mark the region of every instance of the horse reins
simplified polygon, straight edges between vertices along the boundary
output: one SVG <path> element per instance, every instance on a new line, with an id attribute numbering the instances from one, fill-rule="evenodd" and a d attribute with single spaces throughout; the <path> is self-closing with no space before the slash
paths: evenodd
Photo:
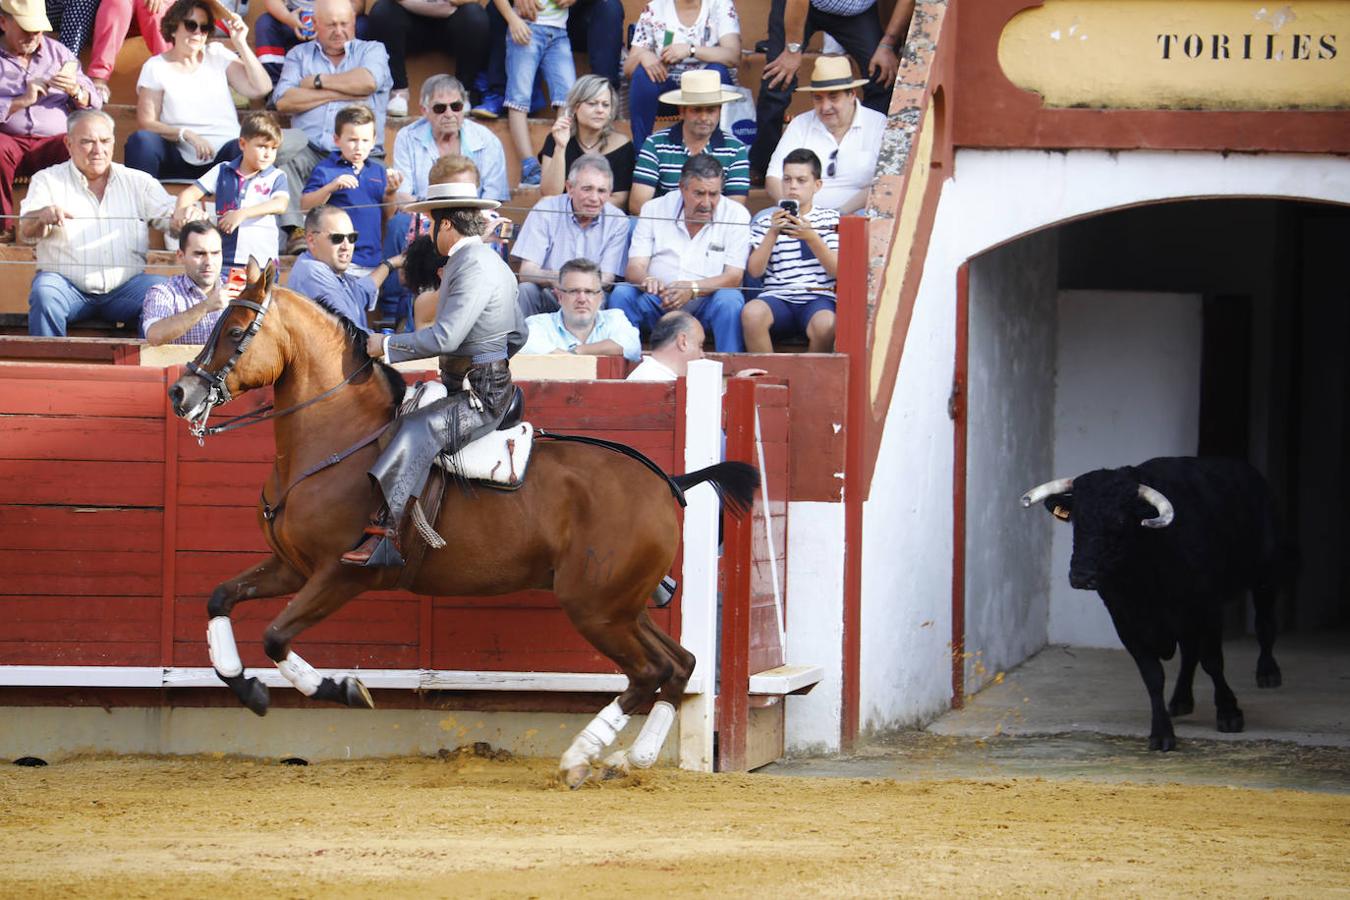
<path id="1" fill-rule="evenodd" d="M 328 398 L 340 391 L 373 365 L 375 359 L 371 356 L 336 385 L 313 397 L 281 410 L 276 410 L 272 403 L 229 419 L 217 426 L 205 426 L 211 410 L 233 398 L 225 382 L 260 328 L 272 301 L 272 293 L 269 289 L 261 304 L 236 298 L 225 308 L 237 307 L 254 310 L 256 314 L 241 336 L 230 359 L 216 372 L 211 372 L 198 365 L 195 360 L 186 365 L 187 370 L 208 383 L 207 405 L 202 414 L 190 423 L 190 433 L 197 437 L 199 445 L 205 444 L 203 438 L 287 416 Z M 264 487 L 260 493 L 263 516 L 270 528 L 292 489 L 305 479 L 346 459 L 359 450 L 378 440 L 391 425 L 392 420 L 345 449 L 329 456 L 307 469 L 285 487 L 275 505 L 267 503 Z M 226 318 L 222 315 L 198 358 L 209 359 L 214 353 Z"/>

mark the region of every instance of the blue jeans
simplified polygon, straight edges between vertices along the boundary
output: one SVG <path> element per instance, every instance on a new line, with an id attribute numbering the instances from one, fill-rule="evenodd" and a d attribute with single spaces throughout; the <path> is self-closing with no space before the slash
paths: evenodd
<path id="1" fill-rule="evenodd" d="M 505 107 L 529 113 L 536 73 L 541 72 L 548 89 L 550 102 L 556 107 L 562 106 L 576 78 L 569 36 L 565 28 L 541 25 L 533 22 L 527 22 L 532 38 L 528 45 L 519 45 L 508 36 L 506 48 L 507 86 Z"/>
<path id="2" fill-rule="evenodd" d="M 50 272 L 38 272 L 33 281 L 29 296 L 29 334 L 35 336 L 66 337 L 68 326 L 84 320 L 93 319 L 114 323 L 121 322 L 139 324 L 145 294 L 153 285 L 166 281 L 164 277 L 142 273 L 134 276 L 123 285 L 106 294 L 84 293 L 62 275 Z"/>
<path id="3" fill-rule="evenodd" d="M 194 180 L 204 174 L 217 163 L 240 157 L 242 152 L 238 140 L 227 141 L 220 149 L 212 161 L 199 165 L 190 164 L 183 159 L 176 144 L 150 131 L 141 130 L 135 132 L 128 138 L 125 149 L 125 163 L 128 167 L 143 171 L 158 179 L 174 178 Z"/>
<path id="4" fill-rule="evenodd" d="M 578 0 L 569 10 L 567 29 L 574 49 L 587 50 L 591 72 L 607 77 L 614 86 L 616 93 L 620 90 L 621 64 L 621 52 L 623 44 L 624 9 L 621 0 Z M 486 8 L 491 26 L 490 41 L 491 50 L 487 66 L 488 90 L 502 95 L 506 94 L 506 76 L 505 65 L 506 43 L 510 43 L 505 22 L 492 3 Z"/>
<path id="5" fill-rule="evenodd" d="M 701 296 L 684 307 L 685 311 L 691 314 L 714 334 L 716 351 L 730 353 L 745 351 L 740 316 L 744 302 L 741 292 L 735 289 L 719 289 L 708 295 Z M 625 283 L 614 286 L 608 302 L 609 309 L 622 309 L 632 324 L 644 333 L 649 332 L 665 312 L 658 296 L 642 292 L 639 287 Z"/>
<path id="6" fill-rule="evenodd" d="M 658 99 L 661 93 L 679 88 L 678 79 L 673 77 L 659 84 L 652 82 L 642 65 L 634 70 L 631 80 L 629 105 L 634 148 L 640 152 L 646 138 L 651 134 L 660 105 Z M 719 64 L 708 64 L 701 67 L 719 72 L 722 84 L 729 85 L 733 83 L 729 69 Z M 665 107 L 667 114 L 675 114 L 675 107 Z"/>

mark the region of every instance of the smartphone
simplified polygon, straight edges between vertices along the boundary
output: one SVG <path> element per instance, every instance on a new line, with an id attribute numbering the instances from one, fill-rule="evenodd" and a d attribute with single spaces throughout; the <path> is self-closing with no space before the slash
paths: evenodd
<path id="1" fill-rule="evenodd" d="M 778 206 L 792 216 L 797 216 L 799 212 L 799 206 L 798 201 L 791 199 L 784 199 L 779 201 Z"/>
<path id="2" fill-rule="evenodd" d="M 227 282 L 230 287 L 244 288 L 246 282 L 246 270 L 241 267 L 234 267 L 230 269 Z"/>
<path id="3" fill-rule="evenodd" d="M 68 61 L 58 69 L 58 74 L 70 78 L 74 78 L 78 70 L 78 62 L 72 59 Z"/>

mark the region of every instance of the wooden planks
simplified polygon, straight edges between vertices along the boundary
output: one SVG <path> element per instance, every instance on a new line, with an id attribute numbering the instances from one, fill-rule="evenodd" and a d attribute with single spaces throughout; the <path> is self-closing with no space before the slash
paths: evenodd
<path id="1" fill-rule="evenodd" d="M 268 551 L 256 515 L 260 487 L 271 470 L 274 450 L 270 425 L 240 430 L 197 443 L 168 408 L 165 391 L 179 370 L 127 366 L 0 364 L 0 572 L 0 665 L 209 666 L 205 643 L 206 601 L 215 586 L 264 558 Z M 300 651 L 319 667 L 606 673 L 617 669 L 574 632 L 551 592 L 531 592 L 492 598 L 415 597 L 398 591 L 364 594 L 302 636 Z M 529 420 L 551 431 L 599 436 L 631 444 L 670 470 L 678 461 L 676 391 L 674 385 L 591 382 L 525 383 Z M 241 603 L 234 614 L 241 656 L 249 666 L 270 666 L 261 649 L 262 632 L 290 598 Z M 254 408 L 271 397 L 261 390 L 218 410 L 216 420 Z M 678 632 L 678 603 L 651 615 L 663 628 Z"/>

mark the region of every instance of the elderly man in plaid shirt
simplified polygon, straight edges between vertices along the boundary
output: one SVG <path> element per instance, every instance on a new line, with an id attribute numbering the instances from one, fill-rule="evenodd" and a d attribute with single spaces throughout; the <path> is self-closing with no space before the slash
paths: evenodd
<path id="1" fill-rule="evenodd" d="M 179 235 L 178 262 L 183 265 L 184 272 L 152 287 L 145 295 L 141 321 L 142 332 L 149 345 L 156 346 L 169 343 L 205 344 L 221 313 L 242 288 L 242 283 L 229 283 L 222 280 L 222 238 L 216 226 L 209 221 L 198 219 L 185 224 Z"/>

